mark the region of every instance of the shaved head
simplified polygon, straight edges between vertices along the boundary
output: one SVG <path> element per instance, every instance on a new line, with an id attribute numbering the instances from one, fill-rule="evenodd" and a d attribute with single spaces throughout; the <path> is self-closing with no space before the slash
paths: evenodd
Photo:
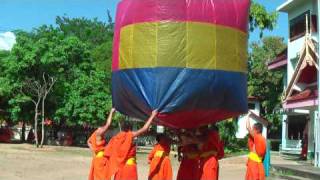
<path id="1" fill-rule="evenodd" d="M 257 133 L 262 133 L 263 129 L 263 127 L 261 123 L 255 123 L 254 125 L 254 129 L 255 129 Z"/>

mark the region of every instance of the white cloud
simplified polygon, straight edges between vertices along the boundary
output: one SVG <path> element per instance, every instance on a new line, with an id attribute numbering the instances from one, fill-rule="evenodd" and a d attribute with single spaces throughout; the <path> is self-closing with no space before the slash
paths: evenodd
<path id="1" fill-rule="evenodd" d="M 9 32 L 3 32 L 5 33 L 0 33 L 0 50 L 11 50 L 13 46 L 16 42 L 16 38 L 14 34 L 15 33 Z"/>

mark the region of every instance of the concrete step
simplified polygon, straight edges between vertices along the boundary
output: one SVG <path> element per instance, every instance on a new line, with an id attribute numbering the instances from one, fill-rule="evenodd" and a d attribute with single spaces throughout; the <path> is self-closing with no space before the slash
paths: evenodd
<path id="1" fill-rule="evenodd" d="M 299 158 L 300 156 L 300 152 L 288 151 L 281 151 L 280 154 L 281 157 L 294 158 Z"/>
<path id="2" fill-rule="evenodd" d="M 306 178 L 298 176 L 290 175 L 273 174 L 272 174 L 271 175 L 268 179 L 267 177 L 267 180 L 276 180 L 274 179 L 279 180 L 310 180 L 310 178 Z"/>
<path id="3" fill-rule="evenodd" d="M 279 175 L 283 176 L 283 175 L 287 177 L 288 178 L 296 178 L 294 179 L 300 178 L 301 180 L 308 179 L 308 180 L 312 179 L 316 180 L 320 180 L 320 169 L 315 168 L 309 165 L 310 166 L 304 165 L 272 165 L 271 168 L 271 173 L 275 175 Z"/>

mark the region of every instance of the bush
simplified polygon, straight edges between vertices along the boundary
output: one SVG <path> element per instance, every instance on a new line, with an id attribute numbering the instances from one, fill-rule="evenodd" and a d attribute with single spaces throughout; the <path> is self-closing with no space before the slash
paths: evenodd
<path id="1" fill-rule="evenodd" d="M 279 139 L 270 139 L 267 141 L 270 141 L 270 150 L 273 151 L 279 151 L 279 147 L 281 143 L 281 140 Z"/>

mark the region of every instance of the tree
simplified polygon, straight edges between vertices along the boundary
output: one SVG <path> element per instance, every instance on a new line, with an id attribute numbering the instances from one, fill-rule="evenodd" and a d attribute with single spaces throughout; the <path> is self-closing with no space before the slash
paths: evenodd
<path id="1" fill-rule="evenodd" d="M 221 138 L 224 142 L 224 147 L 231 146 L 236 142 L 236 137 L 235 135 L 237 131 L 238 127 L 237 121 L 236 121 L 233 119 L 229 119 L 218 123 L 219 133 L 221 137 Z"/>
<path id="2" fill-rule="evenodd" d="M 4 68 L 2 64 L 2 61 L 4 61 L 4 58 L 8 57 L 10 53 L 9 51 L 0 50 L 0 76 L 1 78 L 4 74 L 3 75 L 4 69 Z"/>
<path id="3" fill-rule="evenodd" d="M 107 111 L 112 105 L 111 101 L 110 90 L 106 84 L 108 81 L 106 74 L 102 71 L 92 71 L 89 75 L 83 74 L 79 74 L 79 77 L 71 83 L 66 86 L 66 92 L 61 107 L 57 110 L 56 117 L 59 120 L 64 120 L 70 125 L 88 123 L 92 125 L 96 125 L 100 123 L 105 120 L 105 115 Z"/>
<path id="4" fill-rule="evenodd" d="M 38 132 L 38 117 L 41 113 L 41 140 L 40 147 L 43 147 L 44 138 L 45 130 L 44 128 L 45 102 L 47 96 L 50 92 L 52 88 L 55 83 L 55 78 L 49 76 L 47 77 L 44 72 L 43 75 L 43 79 L 41 80 L 37 80 L 27 79 L 23 86 L 22 85 L 21 93 L 25 99 L 30 101 L 33 102 L 34 106 L 34 124 L 35 132 Z M 40 146 L 39 145 L 38 138 L 38 133 L 35 133 L 35 137 L 36 147 Z M 41 101 L 41 112 L 39 107 L 40 103 Z"/>
<path id="5" fill-rule="evenodd" d="M 279 71 L 272 71 L 272 72 L 267 69 L 267 62 L 274 59 L 276 56 L 286 48 L 286 44 L 284 43 L 284 39 L 279 37 L 266 37 L 262 39 L 262 42 L 253 42 L 251 45 L 252 51 L 250 54 L 249 63 L 248 86 L 248 94 L 254 96 L 259 97 L 262 105 L 261 114 L 273 123 L 273 125 L 271 129 L 273 133 L 279 133 L 280 121 L 280 116 L 278 111 L 275 111 L 280 108 L 278 102 L 282 101 L 281 100 L 281 96 L 283 89 L 283 72 Z"/>
<path id="6" fill-rule="evenodd" d="M 108 24 L 107 24 L 97 20 L 97 18 L 96 18 L 92 20 L 84 18 L 74 18 L 62 17 L 58 16 L 56 19 L 56 23 L 58 26 L 58 30 L 62 31 L 64 35 L 65 36 L 74 36 L 79 38 L 82 42 L 86 42 L 87 43 L 92 47 L 98 45 L 100 45 L 108 40 L 111 35 L 112 38 L 113 34 L 113 24 L 109 13 L 108 12 L 109 22 Z"/>
<path id="7" fill-rule="evenodd" d="M 0 86 L 0 120 L 1 122 L 2 118 L 4 118 L 2 113 L 4 113 L 4 112 L 7 107 L 7 102 L 4 91 L 6 88 L 2 86 Z M 3 62 L 6 57 L 9 56 L 9 51 L 6 51 L 0 50 L 0 82 L 1 80 L 4 75 L 4 71 Z"/>
<path id="8" fill-rule="evenodd" d="M 260 37 L 262 37 L 264 29 L 265 30 L 273 30 L 273 29 L 276 24 L 278 16 L 278 14 L 276 11 L 271 13 L 267 12 L 267 11 L 264 6 L 254 1 L 252 1 L 250 9 L 249 24 L 249 28 L 251 32 L 258 28 L 260 31 Z"/>
<path id="9" fill-rule="evenodd" d="M 59 30 L 50 26 L 42 26 L 30 33 L 22 32 L 17 32 L 17 43 L 13 48 L 9 56 L 5 59 L 3 64 L 4 68 L 4 75 L 0 80 L 0 82 L 7 85 L 2 91 L 5 92 L 9 103 L 9 112 L 11 112 L 11 116 L 16 122 L 21 118 L 25 111 L 24 107 L 30 107 L 30 102 L 36 102 L 35 104 L 37 108 L 34 109 L 35 118 L 34 119 L 35 129 L 38 129 L 38 99 L 33 97 L 39 97 L 42 101 L 42 128 L 44 124 L 44 115 L 46 110 L 44 107 L 46 102 L 50 103 L 53 110 L 47 115 L 53 116 L 55 112 L 54 110 L 59 105 L 56 101 L 62 101 L 65 93 L 64 89 L 71 83 L 78 78 L 79 74 L 89 74 L 94 68 L 93 62 L 87 45 L 74 36 L 65 37 Z M 21 91 L 21 89 L 30 89 L 29 85 L 35 85 L 33 91 Z M 29 92 L 37 92 L 39 90 L 39 94 Z M 50 91 L 52 91 L 51 95 L 48 97 Z M 56 87 L 52 87 L 56 82 Z M 55 76 L 55 80 L 51 78 Z M 41 141 L 43 143 L 43 137 Z"/>
<path id="10" fill-rule="evenodd" d="M 87 43 L 88 45 L 97 69 L 102 70 L 108 73 L 108 77 L 111 77 L 111 62 L 112 56 L 113 34 L 114 24 L 111 17 L 109 10 L 108 13 L 108 24 L 99 21 L 96 19 L 91 20 L 84 18 L 74 18 L 62 17 L 58 16 L 56 19 L 56 22 L 60 31 L 63 32 L 64 36 L 75 36 L 83 42 Z"/>
<path id="11" fill-rule="evenodd" d="M 44 123 L 45 117 L 45 102 L 48 95 L 51 91 L 56 81 L 56 79 L 54 77 L 46 76 L 44 72 L 43 74 L 43 82 L 41 90 L 42 91 L 41 95 L 42 93 L 41 101 L 42 105 L 41 112 L 42 117 L 41 120 L 41 129 L 42 127 L 41 133 L 42 131 L 40 147 L 44 147 L 43 146 L 45 135 Z"/>
<path id="12" fill-rule="evenodd" d="M 25 83 L 22 90 L 21 89 L 21 94 L 24 95 L 20 98 L 24 98 L 27 101 L 31 101 L 34 105 L 34 122 L 35 136 L 35 140 L 36 146 L 37 148 L 39 144 L 38 139 L 38 117 L 40 114 L 39 109 L 39 105 L 41 101 L 41 99 L 43 95 L 42 86 L 40 82 L 29 79 Z"/>

